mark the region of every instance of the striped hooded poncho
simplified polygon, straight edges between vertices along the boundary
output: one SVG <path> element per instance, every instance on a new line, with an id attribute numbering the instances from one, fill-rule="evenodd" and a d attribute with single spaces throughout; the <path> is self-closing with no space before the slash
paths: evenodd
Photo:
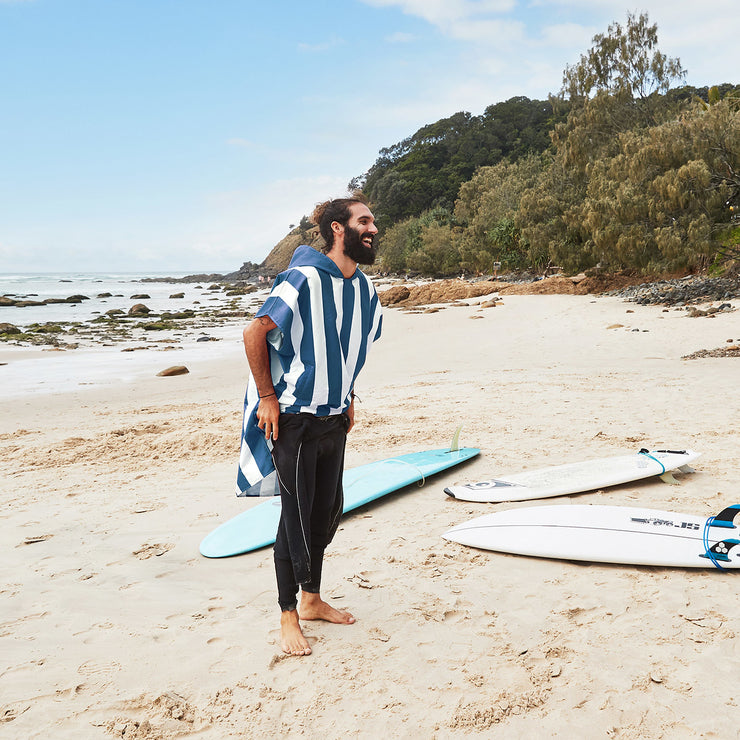
<path id="1" fill-rule="evenodd" d="M 358 268 L 351 278 L 345 278 L 339 268 L 330 258 L 308 246 L 297 247 L 287 270 L 278 275 L 269 296 L 256 315 L 269 317 L 277 326 L 267 335 L 273 384 L 282 413 L 307 413 L 322 416 L 344 413 L 350 404 L 355 380 L 364 363 L 371 344 L 380 337 L 382 320 L 380 303 L 370 280 Z M 245 399 L 237 488 L 237 495 L 261 496 L 278 494 L 270 445 L 257 425 L 258 391 L 251 372 Z"/>

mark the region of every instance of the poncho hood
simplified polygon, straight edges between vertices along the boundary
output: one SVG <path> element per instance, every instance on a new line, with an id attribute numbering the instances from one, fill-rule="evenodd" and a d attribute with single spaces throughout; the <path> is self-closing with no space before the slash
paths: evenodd
<path id="1" fill-rule="evenodd" d="M 344 278 L 340 268 L 326 255 L 307 245 L 301 245 L 294 252 L 288 268 L 305 267 L 313 267 L 321 270 L 335 277 Z"/>

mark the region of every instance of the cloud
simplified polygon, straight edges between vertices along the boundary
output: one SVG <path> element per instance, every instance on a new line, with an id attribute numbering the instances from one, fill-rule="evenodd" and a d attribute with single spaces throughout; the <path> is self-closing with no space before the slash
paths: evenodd
<path id="1" fill-rule="evenodd" d="M 298 50 L 302 52 L 313 53 L 323 53 L 339 47 L 345 46 L 347 42 L 343 39 L 333 35 L 329 40 L 320 43 L 312 44 L 302 43 L 298 44 Z"/>
<path id="2" fill-rule="evenodd" d="M 576 23 L 558 23 L 543 28 L 540 37 L 538 41 L 538 45 L 545 45 L 548 49 L 559 48 L 567 49 L 576 48 L 582 48 L 584 52 L 591 44 L 591 41 L 596 34 L 601 31 L 597 28 Z"/>
<path id="3" fill-rule="evenodd" d="M 412 42 L 417 38 L 413 35 L 408 33 L 402 32 L 397 32 L 385 37 L 385 41 L 392 44 L 401 43 L 408 43 Z"/>
<path id="4" fill-rule="evenodd" d="M 497 13 L 505 13 L 513 10 L 516 6 L 516 0 L 361 0 L 366 4 L 376 7 L 398 7 L 404 14 L 419 17 L 437 27 L 445 33 L 450 33 L 458 23 L 464 24 L 477 17 Z"/>
<path id="5" fill-rule="evenodd" d="M 482 42 L 497 47 L 510 46 L 524 41 L 526 37 L 524 24 L 518 21 L 510 20 L 501 20 L 464 19 L 448 24 L 447 32 L 452 38 L 462 41 Z"/>

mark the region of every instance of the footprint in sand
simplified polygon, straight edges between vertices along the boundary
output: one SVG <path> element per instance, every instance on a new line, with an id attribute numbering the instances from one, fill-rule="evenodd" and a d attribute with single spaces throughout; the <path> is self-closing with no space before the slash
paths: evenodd
<path id="1" fill-rule="evenodd" d="M 174 544 L 168 543 L 158 543 L 154 544 L 145 544 L 133 553 L 138 559 L 143 560 L 153 557 L 158 557 L 163 555 L 170 550 L 174 548 Z"/>

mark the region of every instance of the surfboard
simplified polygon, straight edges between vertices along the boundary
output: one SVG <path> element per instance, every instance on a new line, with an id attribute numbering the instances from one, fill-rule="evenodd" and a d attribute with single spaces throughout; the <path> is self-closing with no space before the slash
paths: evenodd
<path id="1" fill-rule="evenodd" d="M 675 478 L 669 477 L 670 471 L 685 468 L 701 454 L 690 450 L 673 451 L 665 450 L 641 450 L 639 453 L 596 459 L 510 474 L 479 482 L 445 488 L 447 494 L 462 501 L 481 502 L 497 502 L 529 500 L 584 492 L 655 476 L 664 476 L 667 482 L 676 483 Z"/>
<path id="2" fill-rule="evenodd" d="M 370 463 L 346 470 L 343 476 L 344 500 L 343 512 L 346 513 L 372 501 L 411 484 L 425 481 L 427 477 L 471 459 L 481 451 L 476 448 L 432 450 L 406 454 Z M 264 501 L 234 517 L 218 527 L 205 537 L 200 544 L 200 552 L 203 556 L 211 558 L 227 557 L 252 551 L 274 543 L 281 512 L 281 502 L 278 496 Z"/>
<path id="3" fill-rule="evenodd" d="M 537 557 L 583 561 L 657 566 L 739 568 L 740 564 L 740 528 L 734 524 L 734 518 L 740 510 L 740 504 L 727 507 L 714 518 L 638 507 L 563 504 L 510 509 L 485 515 L 454 527 L 442 536 L 447 540 L 482 549 Z"/>

